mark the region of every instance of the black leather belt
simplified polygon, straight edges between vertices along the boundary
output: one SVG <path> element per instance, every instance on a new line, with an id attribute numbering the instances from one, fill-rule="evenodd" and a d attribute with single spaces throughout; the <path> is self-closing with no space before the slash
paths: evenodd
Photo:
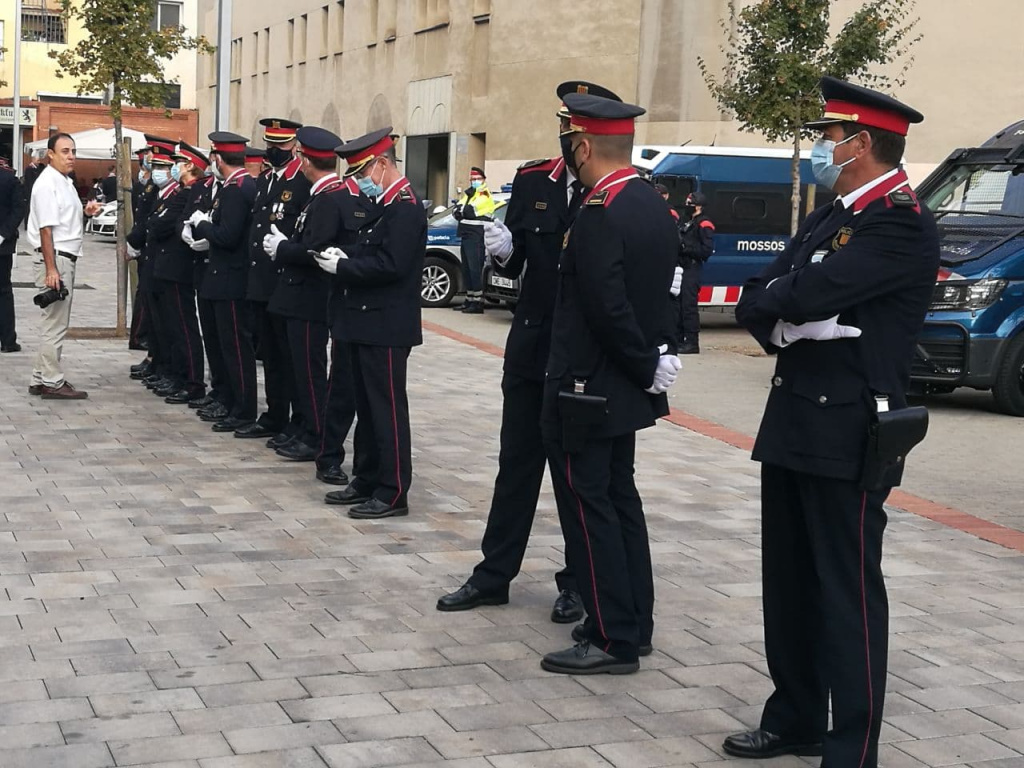
<path id="1" fill-rule="evenodd" d="M 78 255 L 63 251 L 57 249 L 54 254 L 62 256 L 68 259 L 74 263 L 78 261 Z M 35 251 L 37 253 L 42 253 L 42 248 L 36 248 Z"/>

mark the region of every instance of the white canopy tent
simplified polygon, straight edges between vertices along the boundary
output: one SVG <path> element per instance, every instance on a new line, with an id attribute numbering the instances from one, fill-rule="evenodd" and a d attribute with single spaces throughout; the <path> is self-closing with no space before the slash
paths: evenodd
<path id="1" fill-rule="evenodd" d="M 76 143 L 77 157 L 84 160 L 109 160 L 115 158 L 115 132 L 113 128 L 97 128 L 70 134 Z M 132 152 L 142 149 L 147 145 L 143 132 L 123 127 L 123 137 L 131 139 Z M 37 156 L 45 155 L 48 139 L 43 139 L 25 144 L 24 149 L 25 153 Z"/>

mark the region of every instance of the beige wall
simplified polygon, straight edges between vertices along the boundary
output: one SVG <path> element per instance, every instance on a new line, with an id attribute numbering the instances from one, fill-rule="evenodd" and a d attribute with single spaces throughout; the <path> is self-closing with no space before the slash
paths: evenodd
<path id="1" fill-rule="evenodd" d="M 584 4 L 547 0 L 347 0 L 234 0 L 231 123 L 236 131 L 258 138 L 257 120 L 272 113 L 333 129 L 347 139 L 390 123 L 399 132 L 450 134 L 451 191 L 464 184 L 470 166 L 483 156 L 492 189 L 510 179 L 521 160 L 557 154 L 554 85 L 568 78 L 594 79 L 650 110 L 638 129 L 638 142 L 759 146 L 765 141 L 723 118 L 698 69 L 698 57 L 704 57 L 712 68 L 720 67 L 726 33 L 719 27 L 730 0 L 589 0 Z M 907 156 L 919 176 L 956 146 L 975 144 L 1024 114 L 1024 38 L 1018 32 L 1024 19 L 1022 0 L 973 0 L 970 13 L 964 13 L 964 0 L 919 0 L 922 40 L 914 50 L 915 62 L 897 95 L 925 113 L 928 120 L 913 131 Z M 213 129 L 215 62 L 200 60 L 198 105 L 202 111 L 201 134 Z M 199 32 L 217 38 L 214 0 L 199 0 Z M 837 0 L 833 20 L 838 24 L 861 4 L 859 0 Z"/>

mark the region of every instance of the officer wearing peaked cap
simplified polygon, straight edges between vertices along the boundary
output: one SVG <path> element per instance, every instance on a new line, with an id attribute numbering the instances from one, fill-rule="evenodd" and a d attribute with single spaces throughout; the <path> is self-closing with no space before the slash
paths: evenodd
<path id="1" fill-rule="evenodd" d="M 589 191 L 570 231 L 559 264 L 559 282 L 544 389 L 542 431 L 569 563 L 573 566 L 589 619 L 572 632 L 576 646 L 544 656 L 542 668 L 567 674 L 628 673 L 638 670 L 638 655 L 650 653 L 653 628 L 653 576 L 642 501 L 634 483 L 635 433 L 668 413 L 667 392 L 681 364 L 662 344 L 673 335 L 670 293 L 678 242 L 675 226 L 655 188 L 639 177 L 631 165 L 634 122 L 644 109 L 591 94 L 566 93 L 562 135 L 568 139 L 566 154 Z"/>
<path id="2" fill-rule="evenodd" d="M 339 244 L 338 233 L 344 226 L 331 195 L 341 184 L 336 172 L 337 160 L 334 149 L 342 140 L 335 135 L 317 127 L 303 127 L 297 133 L 298 150 L 295 160 L 309 190 L 288 238 L 275 227 L 264 236 L 262 244 L 265 252 L 280 269 L 281 275 L 268 306 L 269 312 L 282 318 L 285 326 L 297 419 L 294 439 L 276 449 L 278 455 L 293 461 L 314 461 L 320 449 L 327 388 L 328 295 L 330 279 L 319 267 L 311 254 Z"/>
<path id="3" fill-rule="evenodd" d="M 230 132 L 214 132 L 209 135 L 212 145 L 211 160 L 223 185 L 215 199 L 210 214 L 195 213 L 190 220 L 195 239 L 209 241 L 209 262 L 200 291 L 200 297 L 213 301 L 218 338 L 229 383 L 224 414 L 221 409 L 211 407 L 200 411 L 200 418 L 213 422 L 215 432 L 234 432 L 256 421 L 257 402 L 255 359 L 252 338 L 252 321 L 246 294 L 249 262 L 248 239 L 253 205 L 256 193 L 255 184 L 244 168 L 244 151 L 249 139 Z"/>
<path id="4" fill-rule="evenodd" d="M 764 708 L 759 729 L 727 737 L 723 749 L 733 756 L 756 758 L 787 754 L 820 755 L 828 768 L 877 768 L 887 669 L 887 600 L 881 565 L 886 496 L 900 480 L 899 468 L 875 478 L 866 459 L 871 425 L 881 411 L 904 409 L 912 357 L 934 286 L 940 256 L 936 228 L 930 212 L 919 204 L 900 165 L 910 124 L 922 122 L 923 115 L 889 96 L 830 77 L 821 82 L 825 103 L 823 116 L 807 125 L 823 132 L 812 151 L 812 167 L 817 181 L 838 193 L 835 203 L 811 213 L 783 253 L 744 287 L 736 317 L 778 362 L 752 458 L 762 463 L 762 539 L 765 651 L 775 689 Z"/>
<path id="5" fill-rule="evenodd" d="M 271 167 L 256 178 L 256 195 L 248 239 L 249 261 L 247 296 L 251 306 L 253 327 L 258 337 L 263 369 L 267 409 L 255 423 L 237 431 L 235 436 L 243 438 L 263 438 L 275 450 L 300 432 L 292 373 L 293 363 L 289 350 L 286 319 L 281 315 L 267 309 L 280 280 L 281 264 L 273 262 L 263 248 L 263 239 L 273 231 L 287 238 L 293 233 L 299 216 L 309 197 L 310 184 L 301 171 L 301 160 L 294 154 L 299 123 L 281 118 L 262 118 L 259 123 L 265 128 L 263 138 L 268 148 L 262 153 Z"/>
<path id="6" fill-rule="evenodd" d="M 254 147 L 247 147 L 245 151 L 245 169 L 254 179 L 258 179 L 266 170 L 266 150 Z"/>
<path id="7" fill-rule="evenodd" d="M 327 494 L 327 503 L 350 505 L 349 516 L 363 520 L 408 514 L 408 494 L 411 481 L 411 440 L 406 382 L 408 357 L 412 347 L 422 343 L 420 289 L 426 244 L 426 214 L 397 165 L 390 126 L 342 145 L 335 150 L 347 163 L 346 176 L 354 176 L 361 191 L 378 203 L 378 214 L 360 229 L 357 243 L 345 249 L 330 249 L 319 258 L 322 269 L 336 273 L 335 281 L 345 290 L 343 334 L 351 349 L 358 418 L 355 439 L 355 456 L 352 481 L 344 490 Z"/>
<path id="8" fill-rule="evenodd" d="M 484 237 L 496 271 L 507 277 L 521 280 L 520 295 L 505 347 L 502 387 L 503 404 L 498 470 L 481 548 L 483 557 L 461 588 L 438 599 L 437 610 L 458 611 L 508 602 L 509 585 L 519 573 L 528 544 L 545 471 L 546 459 L 540 425 L 543 396 L 544 372 L 550 344 L 552 319 L 558 283 L 558 261 L 565 235 L 582 202 L 585 189 L 570 166 L 567 149 L 560 158 L 536 160 L 523 164 L 516 173 L 504 225 L 496 221 L 485 226 Z M 559 593 L 549 617 L 556 623 L 572 623 L 584 617 L 582 603 L 570 563 L 554 576 Z M 559 85 L 555 94 L 561 100 L 569 93 L 589 93 L 618 101 L 619 97 L 602 86 L 583 81 L 568 81 Z"/>

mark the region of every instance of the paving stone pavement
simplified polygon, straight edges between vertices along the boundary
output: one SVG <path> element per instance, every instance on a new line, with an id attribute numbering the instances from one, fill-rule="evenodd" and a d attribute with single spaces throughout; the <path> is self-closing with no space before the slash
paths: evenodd
<path id="1" fill-rule="evenodd" d="M 757 466 L 740 450 L 668 424 L 643 432 L 638 444 L 638 483 L 646 503 L 657 582 L 655 649 L 636 676 L 577 678 L 546 674 L 539 667 L 540 654 L 568 645 L 568 628 L 546 620 L 563 554 L 551 494 L 545 491 L 527 558 L 508 606 L 450 615 L 434 611 L 436 597 L 460 584 L 475 563 L 496 464 L 500 359 L 432 333 L 410 359 L 415 471 L 409 518 L 357 523 L 321 503 L 325 487 L 313 480 L 310 466 L 283 463 L 258 444 L 212 433 L 188 411 L 165 405 L 126 376 L 136 358 L 118 341 L 70 341 L 65 358 L 70 380 L 92 393 L 84 404 L 43 401 L 26 394 L 35 329 L 30 290 L 17 291 L 24 354 L 0 357 L 0 588 L 0 767 L 9 768 L 140 766 L 167 768 L 347 768 L 400 765 L 457 768 L 751 766 L 722 756 L 721 736 L 755 723 L 769 687 L 761 639 Z M 890 675 L 881 760 L 886 768 L 963 765 L 979 768 L 1024 768 L 1024 562 L 1019 554 L 909 514 L 893 511 L 885 553 L 892 617 Z M 761 763 L 766 768 L 804 768 L 817 762 L 790 758 Z"/>

